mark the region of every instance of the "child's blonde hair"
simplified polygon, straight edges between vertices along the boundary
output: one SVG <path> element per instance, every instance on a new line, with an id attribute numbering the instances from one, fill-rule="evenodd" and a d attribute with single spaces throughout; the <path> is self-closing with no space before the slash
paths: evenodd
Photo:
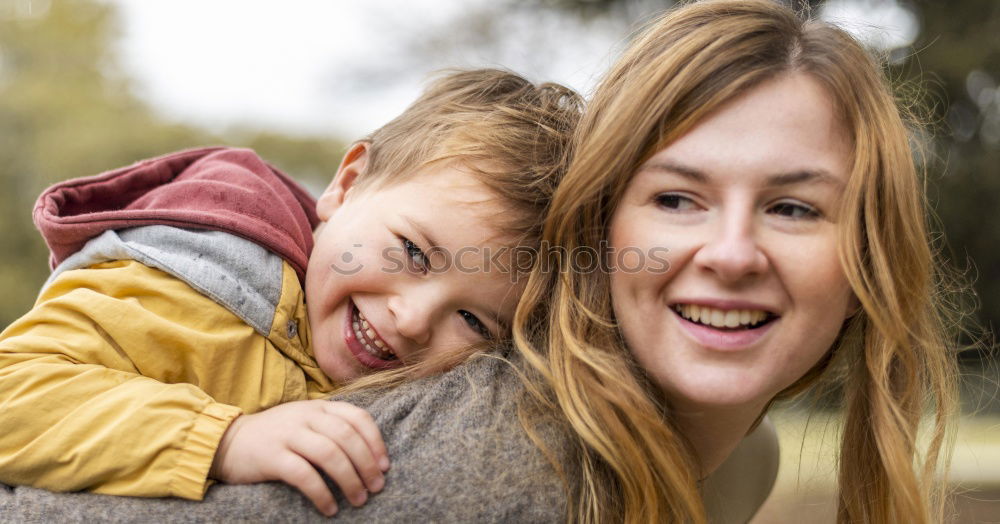
<path id="1" fill-rule="evenodd" d="M 369 144 L 367 165 L 353 187 L 374 188 L 405 180 L 430 164 L 457 162 L 494 194 L 504 212 L 493 224 L 512 241 L 514 259 L 509 261 L 511 270 L 517 273 L 531 269 L 538 251 L 542 223 L 552 195 L 567 166 L 572 136 L 582 113 L 583 100 L 575 91 L 555 83 L 534 84 L 513 72 L 497 69 L 444 71 L 431 83 L 419 98 L 400 115 L 362 140 Z M 449 368 L 467 359 L 473 354 L 503 341 L 494 340 L 467 350 L 421 360 L 412 365 L 363 377 L 351 383 L 348 390 L 388 387 L 414 377 Z"/>
<path id="2" fill-rule="evenodd" d="M 402 180 L 430 164 L 441 162 L 456 162 L 474 173 L 499 199 L 505 213 L 498 224 L 504 232 L 520 239 L 522 245 L 533 246 L 538 242 L 543 214 L 564 169 L 568 146 L 582 110 L 583 101 L 573 90 L 554 83 L 534 84 L 513 72 L 497 69 L 445 71 L 431 83 L 421 96 L 400 115 L 362 140 L 370 144 L 365 176 L 359 178 L 356 186 L 380 185 Z"/>

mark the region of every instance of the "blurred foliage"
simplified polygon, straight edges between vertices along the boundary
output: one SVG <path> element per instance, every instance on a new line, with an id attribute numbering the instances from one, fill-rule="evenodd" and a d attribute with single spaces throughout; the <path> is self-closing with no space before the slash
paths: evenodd
<path id="1" fill-rule="evenodd" d="M 942 227 L 946 244 L 941 247 L 956 267 L 966 269 L 966 279 L 972 281 L 981 307 L 976 314 L 977 321 L 994 340 L 1000 326 L 1000 156 L 1000 35 L 1000 3 L 993 0 L 963 0 L 955 2 L 924 1 L 911 6 L 919 15 L 922 23 L 921 33 L 913 47 L 915 54 L 895 68 L 901 78 L 924 84 L 931 111 L 930 118 L 935 156 L 930 162 L 929 193 Z M 984 356 L 969 353 L 965 358 L 971 364 Z"/>
<path id="2" fill-rule="evenodd" d="M 586 17 L 615 16 L 628 15 L 628 13 L 647 13 L 659 11 L 670 7 L 676 2 L 669 0 L 513 0 L 514 4 L 536 8 L 551 8 L 571 12 L 579 16 Z M 783 0 L 787 4 L 799 11 L 816 9 L 823 4 L 823 0 Z"/>
<path id="3" fill-rule="evenodd" d="M 6 244 L 0 252 L 0 288 L 7 298 L 0 305 L 0 326 L 5 326 L 29 309 L 48 273 L 47 249 L 30 221 L 34 200 L 46 186 L 63 179 L 94 174 L 174 150 L 210 144 L 228 144 L 255 148 L 275 166 L 303 181 L 313 191 L 321 190 L 338 165 L 343 144 L 327 138 L 299 138 L 239 129 L 219 137 L 202 130 L 168 121 L 151 110 L 130 91 L 130 86 L 113 51 L 119 24 L 112 6 L 85 0 L 61 0 L 49 3 L 34 2 L 48 8 L 32 12 L 32 2 L 0 2 L 0 188 L 0 236 Z"/>

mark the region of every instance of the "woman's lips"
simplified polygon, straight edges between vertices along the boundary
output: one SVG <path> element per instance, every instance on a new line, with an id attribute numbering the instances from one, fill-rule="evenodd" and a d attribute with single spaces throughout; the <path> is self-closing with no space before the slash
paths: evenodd
<path id="1" fill-rule="evenodd" d="M 402 365 L 401 360 L 397 359 L 388 360 L 377 356 L 367 350 L 363 340 L 359 340 L 355 332 L 354 323 L 360 321 L 358 317 L 358 310 L 353 301 L 349 300 L 348 305 L 346 318 L 344 323 L 343 334 L 345 344 L 355 359 L 365 367 L 374 370 L 380 370 L 396 368 Z"/>
<path id="2" fill-rule="evenodd" d="M 686 319 L 676 309 L 671 308 L 675 317 L 685 332 L 699 344 L 711 350 L 726 351 L 740 351 L 750 348 L 769 332 L 775 323 L 779 321 L 780 317 L 771 318 L 761 325 L 753 328 L 719 328 Z"/>

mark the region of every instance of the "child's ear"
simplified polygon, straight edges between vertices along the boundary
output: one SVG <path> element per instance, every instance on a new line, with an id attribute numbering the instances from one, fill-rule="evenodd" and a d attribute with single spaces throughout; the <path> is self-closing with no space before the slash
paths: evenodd
<path id="1" fill-rule="evenodd" d="M 363 174 L 367 165 L 369 142 L 358 142 L 353 144 L 345 155 L 332 181 L 317 201 L 317 214 L 322 221 L 327 221 L 340 206 L 343 202 L 348 192 L 354 184 L 359 175 Z"/>

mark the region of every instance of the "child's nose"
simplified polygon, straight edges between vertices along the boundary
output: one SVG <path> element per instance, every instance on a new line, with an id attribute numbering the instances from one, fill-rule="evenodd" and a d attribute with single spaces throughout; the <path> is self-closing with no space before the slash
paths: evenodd
<path id="1" fill-rule="evenodd" d="M 395 319 L 397 333 L 420 346 L 425 346 L 430 339 L 433 310 L 432 304 L 428 303 L 411 293 L 409 296 L 400 294 L 389 298 L 388 305 L 390 312 Z"/>

